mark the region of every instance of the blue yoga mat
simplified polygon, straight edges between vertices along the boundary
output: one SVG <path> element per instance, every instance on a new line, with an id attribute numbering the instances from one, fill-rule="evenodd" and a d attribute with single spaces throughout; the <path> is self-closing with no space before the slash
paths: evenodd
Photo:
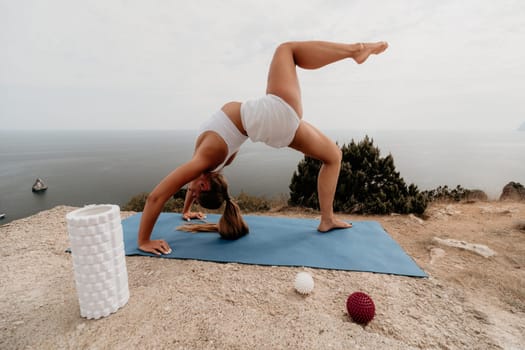
<path id="1" fill-rule="evenodd" d="M 403 250 L 384 230 L 378 222 L 370 221 L 355 221 L 350 229 L 335 230 L 327 233 L 319 233 L 316 229 L 319 223 L 317 220 L 307 219 L 261 216 L 243 216 L 250 229 L 249 234 L 237 240 L 223 240 L 217 233 L 192 233 L 175 230 L 184 223 L 180 214 L 168 213 L 161 213 L 151 235 L 151 239 L 165 239 L 172 249 L 171 254 L 161 256 L 165 258 L 192 259 L 219 262 L 230 262 L 261 265 L 284 266 L 302 266 L 316 268 L 372 272 L 419 277 L 428 277 Z M 141 213 L 122 220 L 126 255 L 137 255 L 156 256 L 152 254 L 140 251 L 137 246 L 137 236 Z M 217 222 L 221 216 L 209 213 L 207 222 Z"/>

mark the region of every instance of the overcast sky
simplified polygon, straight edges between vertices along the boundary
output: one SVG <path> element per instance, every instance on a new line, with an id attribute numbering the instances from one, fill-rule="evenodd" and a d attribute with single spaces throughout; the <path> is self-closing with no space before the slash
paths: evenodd
<path id="1" fill-rule="evenodd" d="M 303 95 L 304 118 L 322 129 L 452 129 L 515 130 L 525 119 L 525 2 L 501 0 L 441 0 L 437 1 L 407 0 L 378 1 L 370 0 L 257 0 L 185 0 L 124 1 L 106 0 L 77 1 L 73 0 L 0 0 L 0 129 L 194 129 L 225 102 L 258 97 L 265 91 L 267 69 L 275 47 L 282 41 L 311 39 L 350 42 L 387 40 L 391 46 L 383 55 L 371 58 L 361 66 L 347 60 L 316 71 L 300 71 Z"/>

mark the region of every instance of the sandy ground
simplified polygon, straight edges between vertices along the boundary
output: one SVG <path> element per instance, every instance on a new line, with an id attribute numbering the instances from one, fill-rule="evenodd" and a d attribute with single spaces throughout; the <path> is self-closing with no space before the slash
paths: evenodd
<path id="1" fill-rule="evenodd" d="M 127 305 L 107 318 L 89 321 L 81 317 L 75 287 L 71 256 L 63 251 L 69 245 L 65 215 L 74 208 L 61 206 L 0 227 L 0 349 L 163 349 L 483 349 L 525 349 L 525 232 L 519 228 L 525 220 L 525 202 L 477 202 L 468 204 L 433 204 L 427 211 L 425 220 L 410 216 L 345 217 L 354 220 L 377 220 L 431 277 L 425 279 L 366 273 L 282 267 L 269 267 L 141 257 L 126 257 L 131 297 Z M 355 291 L 363 291 L 372 296 L 376 305 L 376 318 L 365 327 L 353 323 L 345 311 L 346 296 Z M 301 296 L 293 290 L 293 278 L 301 269 L 311 273 L 317 285 L 310 296 Z M 446 238 L 485 246 L 496 253 L 487 258 L 476 252 L 444 245 Z M 316 217 L 296 209 L 269 214 L 308 217 Z M 132 215 L 123 211 L 122 217 Z"/>

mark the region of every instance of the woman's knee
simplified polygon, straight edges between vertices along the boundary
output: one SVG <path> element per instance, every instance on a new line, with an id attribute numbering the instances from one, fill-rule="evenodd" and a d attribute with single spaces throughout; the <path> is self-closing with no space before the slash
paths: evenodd
<path id="1" fill-rule="evenodd" d="M 288 42 L 283 42 L 278 45 L 276 49 L 276 51 L 279 50 L 292 50 L 293 48 L 293 42 L 291 41 L 286 41 Z"/>
<path id="2" fill-rule="evenodd" d="M 318 158 L 323 164 L 328 165 L 340 165 L 340 164 L 342 160 L 342 152 L 338 146 L 334 143 L 333 143 L 329 146 L 323 147 L 323 151 L 322 155 Z"/>
<path id="3" fill-rule="evenodd" d="M 342 160 L 342 152 L 340 148 L 334 143 L 331 149 L 328 159 L 328 163 L 336 164 L 340 164 Z"/>
<path id="4" fill-rule="evenodd" d="M 146 202 L 148 206 L 156 206 L 157 204 L 162 202 L 164 198 L 163 199 L 164 196 L 158 191 L 153 190 L 150 194 L 149 193 L 146 199 Z"/>
<path id="5" fill-rule="evenodd" d="M 292 57 L 293 60 L 294 56 L 294 42 L 290 41 L 286 42 L 284 42 L 278 45 L 276 49 L 275 48 L 274 56 L 286 55 Z"/>

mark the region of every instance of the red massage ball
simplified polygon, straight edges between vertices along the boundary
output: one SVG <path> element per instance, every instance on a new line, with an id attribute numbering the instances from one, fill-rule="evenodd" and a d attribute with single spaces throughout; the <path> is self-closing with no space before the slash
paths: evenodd
<path id="1" fill-rule="evenodd" d="M 370 322 L 374 317 L 375 313 L 375 306 L 373 300 L 366 294 L 362 292 L 354 292 L 348 297 L 346 305 L 347 306 L 347 310 L 351 318 L 357 323 L 362 324 L 366 324 Z"/>

